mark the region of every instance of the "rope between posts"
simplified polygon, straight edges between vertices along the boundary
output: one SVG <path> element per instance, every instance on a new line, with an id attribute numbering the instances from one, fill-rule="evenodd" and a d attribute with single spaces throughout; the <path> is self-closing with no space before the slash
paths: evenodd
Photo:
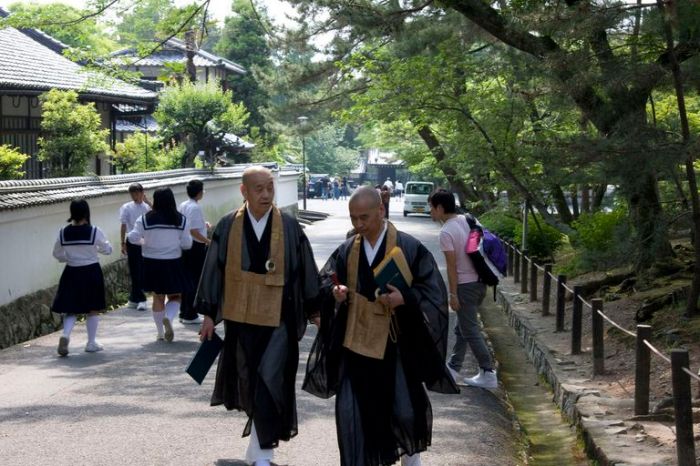
<path id="1" fill-rule="evenodd" d="M 637 335 L 635 333 L 628 330 L 622 327 L 618 324 L 612 320 L 601 311 L 599 310 L 596 312 L 600 315 L 612 325 L 621 331 L 635 338 L 636 338 Z"/>
<path id="2" fill-rule="evenodd" d="M 583 304 L 589 308 L 592 309 L 592 305 L 586 301 L 579 295 L 578 298 L 582 303 Z"/>
<path id="3" fill-rule="evenodd" d="M 645 339 L 643 342 L 648 348 L 658 356 L 669 364 L 671 364 L 671 360 L 654 347 L 649 341 Z"/>
<path id="4" fill-rule="evenodd" d="M 690 376 L 698 381 L 700 381 L 700 376 L 697 375 L 692 373 L 689 368 L 683 367 L 682 370 Z"/>
<path id="5" fill-rule="evenodd" d="M 545 272 L 545 268 L 540 266 L 535 263 L 535 267 L 540 270 L 540 271 Z"/>
<path id="6" fill-rule="evenodd" d="M 568 287 L 565 283 L 562 283 L 562 287 L 568 291 L 573 294 L 574 293 L 573 289 Z"/>

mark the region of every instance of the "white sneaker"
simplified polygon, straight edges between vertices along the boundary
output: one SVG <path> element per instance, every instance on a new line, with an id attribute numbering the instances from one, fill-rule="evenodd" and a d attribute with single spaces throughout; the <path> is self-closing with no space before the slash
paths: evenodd
<path id="1" fill-rule="evenodd" d="M 269 460 L 258 460 L 253 463 L 254 466 L 271 466 L 271 464 Z"/>
<path id="2" fill-rule="evenodd" d="M 138 303 L 130 301 L 128 301 L 126 307 L 132 309 L 136 309 L 138 305 Z"/>
<path id="3" fill-rule="evenodd" d="M 103 350 L 104 346 L 98 342 L 96 341 L 94 342 L 88 342 L 85 347 L 85 352 L 98 352 Z"/>
<path id="4" fill-rule="evenodd" d="M 165 330 L 164 337 L 165 341 L 170 342 L 172 342 L 174 337 L 174 333 L 173 329 L 172 324 L 169 318 L 165 317 L 164 317 L 162 322 Z"/>
<path id="5" fill-rule="evenodd" d="M 497 375 L 495 370 L 490 371 L 486 371 L 483 369 L 479 369 L 479 373 L 475 376 L 470 378 L 465 378 L 464 382 L 466 385 L 483 388 L 492 389 L 498 388 L 498 384 Z"/>
<path id="6" fill-rule="evenodd" d="M 199 316 L 194 317 L 196 318 L 190 319 L 179 318 L 180 323 L 187 325 L 197 325 L 202 323 L 202 318 Z"/>
<path id="7" fill-rule="evenodd" d="M 61 336 L 59 340 L 57 351 L 60 356 L 67 356 L 69 352 L 68 350 L 69 342 L 69 338 L 64 336 Z"/>
<path id="8" fill-rule="evenodd" d="M 416 454 L 409 456 L 404 454 L 401 458 L 401 466 L 422 466 L 421 458 L 420 453 L 414 453 Z"/>
<path id="9" fill-rule="evenodd" d="M 139 311 L 146 311 L 147 309 L 147 303 L 146 301 L 142 301 L 141 303 L 140 301 L 136 307 L 136 309 Z"/>
<path id="10" fill-rule="evenodd" d="M 156 341 L 163 341 L 164 339 L 164 334 L 162 333 L 158 333 L 156 337 Z"/>
<path id="11" fill-rule="evenodd" d="M 455 383 L 458 383 L 459 372 L 455 370 L 448 364 L 446 364 L 446 366 Z"/>

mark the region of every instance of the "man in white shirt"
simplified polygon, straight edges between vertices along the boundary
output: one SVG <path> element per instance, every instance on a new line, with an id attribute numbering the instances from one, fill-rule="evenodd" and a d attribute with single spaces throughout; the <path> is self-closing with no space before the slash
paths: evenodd
<path id="1" fill-rule="evenodd" d="M 145 311 L 147 306 L 146 297 L 143 291 L 143 260 L 142 256 L 141 245 L 130 243 L 127 239 L 127 234 L 132 230 L 137 219 L 142 215 L 151 210 L 151 204 L 144 192 L 144 189 L 140 183 L 134 183 L 129 186 L 128 191 L 133 201 L 123 204 L 120 209 L 120 219 L 121 227 L 120 231 L 121 245 L 121 253 L 127 255 L 129 272 L 131 280 L 131 287 L 128 302 L 128 307 L 137 309 L 141 311 Z"/>
<path id="2" fill-rule="evenodd" d="M 401 198 L 402 196 L 403 191 L 404 187 L 401 181 L 400 180 L 397 180 L 396 184 L 395 182 L 395 192 L 397 197 Z"/>
<path id="3" fill-rule="evenodd" d="M 183 252 L 183 259 L 191 280 L 191 287 L 183 295 L 179 318 L 180 322 L 184 324 L 201 324 L 201 319 L 194 308 L 194 300 L 197 287 L 210 241 L 206 235 L 210 225 L 205 221 L 202 209 L 199 203 L 205 193 L 202 181 L 198 180 L 191 180 L 186 188 L 189 199 L 180 204 L 179 210 L 187 219 L 193 241 L 192 248 Z"/>
<path id="4" fill-rule="evenodd" d="M 386 186 L 389 190 L 390 194 L 393 191 L 394 187 L 394 185 L 392 181 L 391 182 L 391 178 L 387 177 L 386 181 L 384 182 L 383 186 Z"/>

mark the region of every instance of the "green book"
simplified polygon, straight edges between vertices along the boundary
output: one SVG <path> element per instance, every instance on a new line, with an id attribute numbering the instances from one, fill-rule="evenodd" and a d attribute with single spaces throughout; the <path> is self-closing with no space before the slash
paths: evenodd
<path id="1" fill-rule="evenodd" d="M 387 286 L 389 284 L 399 289 L 402 295 L 406 295 L 412 283 L 412 274 L 404 255 L 400 248 L 394 247 L 384 258 L 377 267 L 374 268 L 374 278 L 377 288 L 375 295 L 384 294 L 390 291 Z"/>
<path id="2" fill-rule="evenodd" d="M 200 386 L 216 359 L 223 345 L 223 340 L 215 333 L 213 333 L 211 340 L 204 340 L 196 351 L 186 369 L 186 371 Z"/>

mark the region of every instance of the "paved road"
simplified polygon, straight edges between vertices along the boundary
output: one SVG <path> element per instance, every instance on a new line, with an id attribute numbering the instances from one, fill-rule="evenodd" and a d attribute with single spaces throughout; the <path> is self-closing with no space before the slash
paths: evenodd
<path id="1" fill-rule="evenodd" d="M 175 341 L 171 344 L 157 341 L 150 313 L 121 309 L 107 314 L 101 325 L 100 338 L 106 348 L 102 353 L 90 354 L 81 351 L 85 341 L 85 327 L 79 324 L 74 331 L 70 355 L 66 358 L 57 357 L 55 350 L 59 334 L 55 333 L 0 351 L 0 465 L 197 465 L 242 466 L 247 440 L 240 437 L 245 421 L 244 415 L 207 406 L 213 383 L 211 376 L 199 387 L 183 371 L 197 344 L 197 329 L 176 324 Z M 433 445 L 424 457 L 424 465 L 516 465 L 513 423 L 500 394 L 478 389 L 465 389 L 460 395 L 431 395 L 434 414 Z M 279 465 L 305 465 L 331 466 L 339 464 L 333 414 L 333 400 L 322 400 L 298 391 L 299 436 L 278 448 L 275 463 Z M 313 245 L 317 260 L 321 265 L 350 227 L 344 202 L 309 200 L 309 209 L 333 211 L 336 215 L 306 228 Z M 437 227 L 425 216 L 402 217 L 398 203 L 392 202 L 392 216 L 399 228 L 417 236 L 435 253 Z M 298 382 L 302 380 L 308 349 L 315 333 L 311 327 L 302 342 L 302 351 Z M 441 262 L 441 253 L 435 256 Z"/>

